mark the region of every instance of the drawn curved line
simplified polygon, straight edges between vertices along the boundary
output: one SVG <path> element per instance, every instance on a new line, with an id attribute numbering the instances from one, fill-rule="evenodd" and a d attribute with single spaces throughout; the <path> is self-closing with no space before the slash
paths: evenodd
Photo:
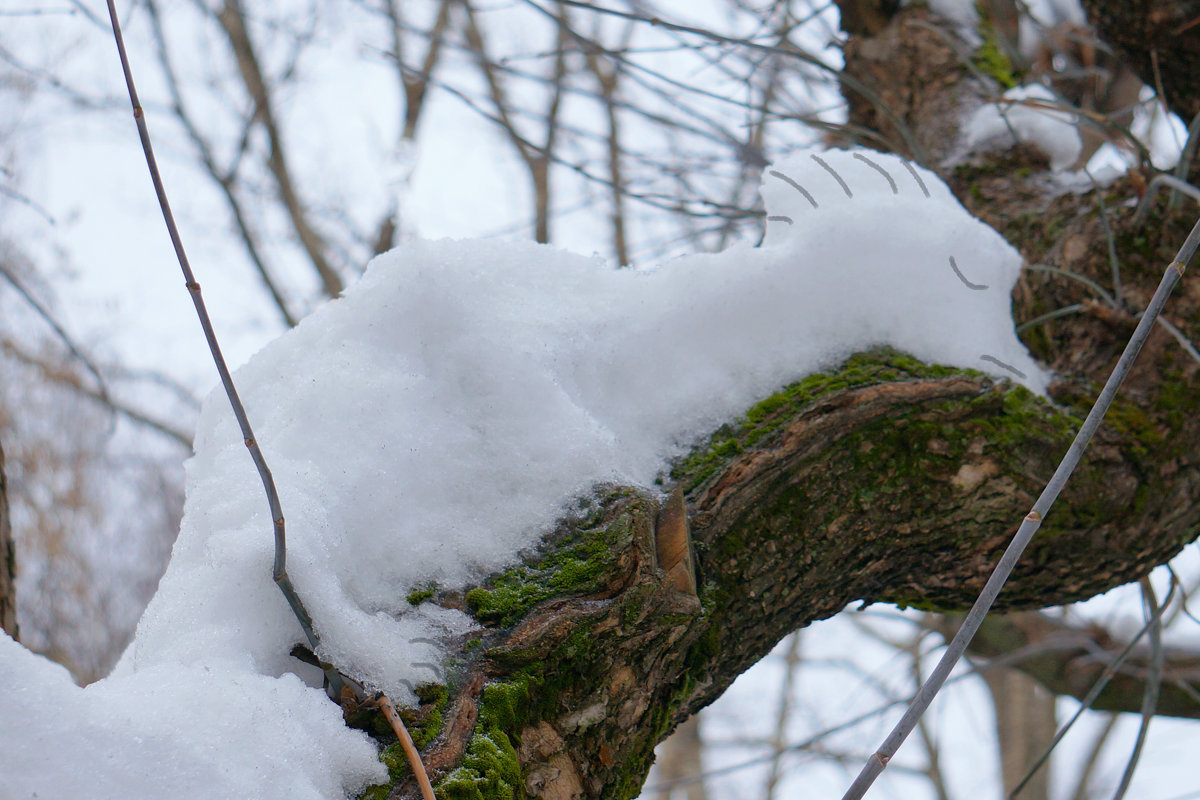
<path id="1" fill-rule="evenodd" d="M 441 672 L 440 665 L 428 662 L 414 662 L 410 665 L 415 668 L 418 667 L 422 667 L 427 668 L 435 674 L 440 676 Z"/>
<path id="2" fill-rule="evenodd" d="M 1012 366 L 990 355 L 985 354 L 980 356 L 981 360 L 987 361 L 995 364 L 1013 373 L 1023 380 L 1027 378 L 1026 374 Z"/>
<path id="3" fill-rule="evenodd" d="M 982 284 L 975 284 L 968 280 L 958 267 L 953 256 L 949 256 L 949 264 L 956 275 L 969 289 L 976 290 L 985 290 L 989 288 L 988 285 Z"/>
<path id="4" fill-rule="evenodd" d="M 833 176 L 841 186 L 847 197 L 852 198 L 853 195 L 848 185 L 835 170 L 821 158 L 814 154 L 809 157 L 816 162 Z"/>
<path id="5" fill-rule="evenodd" d="M 922 190 L 926 198 L 931 197 L 930 192 L 925 184 L 913 166 L 905 159 L 901 158 L 901 162 L 907 169 Z"/>
<path id="6" fill-rule="evenodd" d="M 776 170 L 771 170 L 768 174 L 781 180 L 787 183 L 801 193 L 811 204 L 815 208 L 819 207 L 817 202 L 810 193 L 790 177 Z"/>
<path id="7" fill-rule="evenodd" d="M 858 153 L 854 153 L 854 158 L 864 162 L 883 175 L 888 182 L 894 195 L 898 194 L 898 187 L 895 181 L 886 170 L 876 163 L 864 156 Z"/>
<path id="8" fill-rule="evenodd" d="M 766 217 L 768 222 L 784 222 L 790 225 L 794 224 L 793 219 L 787 216 L 779 215 L 774 215 Z"/>

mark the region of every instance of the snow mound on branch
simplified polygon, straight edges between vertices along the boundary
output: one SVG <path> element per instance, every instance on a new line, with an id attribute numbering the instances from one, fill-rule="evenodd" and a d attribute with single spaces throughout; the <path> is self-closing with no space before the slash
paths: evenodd
<path id="1" fill-rule="evenodd" d="M 546 246 L 488 241 L 413 242 L 375 259 L 359 282 L 259 353 L 235 375 L 288 515 L 288 568 L 322 638 L 323 656 L 403 703 L 419 683 L 443 680 L 441 642 L 473 624 L 461 613 L 407 604 L 407 594 L 430 581 L 452 586 L 509 563 L 597 480 L 650 485 L 673 457 L 780 386 L 876 344 L 890 344 L 925 360 L 975 368 L 1043 391 L 1047 379 L 1014 335 L 1009 296 L 1022 260 L 994 231 L 968 215 L 933 174 L 892 156 L 875 153 L 802 151 L 767 170 L 762 184 L 769 215 L 763 245 L 683 258 L 654 269 L 624 270 Z M 262 490 L 224 396 L 217 390 L 206 403 L 188 473 L 188 504 L 170 566 L 115 674 L 83 690 L 11 644 L 0 647 L 0 674 L 67 708 L 97 749 L 83 772 L 103 796 L 213 797 L 205 781 L 240 787 L 243 797 L 331 797 L 382 774 L 365 739 L 340 727 L 335 706 L 291 675 L 299 666 L 288 654 L 301 631 L 271 580 L 272 534 Z M 34 758 L 62 747 L 36 738 L 20 761 L 0 742 L 0 773 L 42 788 L 44 796 L 80 796 L 69 773 Z M 5 716 L 21 715 L 29 696 L 0 698 Z M 163 764 L 188 763 L 187 781 Z M 42 708 L 41 716 L 65 726 L 67 718 Z"/>
<path id="2" fill-rule="evenodd" d="M 1078 160 L 1082 151 L 1082 143 L 1078 130 L 1079 122 L 1074 114 L 1053 110 L 1063 104 L 1047 87 L 1037 84 L 1011 88 L 1003 94 L 1004 101 L 982 105 L 967 121 L 963 128 L 967 150 L 976 150 L 993 141 L 1005 149 L 1015 143 L 1031 143 L 1050 158 L 1051 168 L 1057 171 L 1066 170 Z"/>

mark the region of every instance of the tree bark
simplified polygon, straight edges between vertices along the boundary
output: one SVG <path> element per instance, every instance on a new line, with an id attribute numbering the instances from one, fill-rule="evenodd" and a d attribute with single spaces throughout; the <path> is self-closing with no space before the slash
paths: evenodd
<path id="1" fill-rule="evenodd" d="M 431 602 L 470 610 L 486 628 L 461 644 L 447 702 L 413 710 L 413 724 L 422 725 L 436 712 L 447 721 L 425 755 L 447 797 L 631 797 L 637 794 L 657 743 L 681 720 L 711 701 L 788 632 L 856 603 L 886 602 L 955 611 L 969 605 L 1066 444 L 1082 409 L 1075 394 L 1058 393 L 1061 410 L 1019 388 L 968 372 L 926 366 L 895 352 L 878 351 L 853 359 L 838 372 L 811 377 L 756 407 L 678 465 L 672 476 L 686 492 L 699 576 L 699 596 L 679 591 L 655 563 L 658 497 L 633 488 L 610 487 L 599 494 L 589 515 L 564 522 L 522 567 L 494 576 L 468 593 L 438 592 Z M 1183 453 L 1200 441 L 1192 415 L 1138 409 L 1124 402 L 1116 416 L 1146 414 L 1145 425 L 1106 427 L 999 599 L 1002 609 L 1029 609 L 1082 599 L 1138 577 L 1176 553 L 1193 536 L 1200 509 L 1186 499 L 1196 496 L 1200 465 L 1181 455 L 1176 461 L 1161 448 L 1147 448 L 1142 436 L 1177 442 Z M 401 785 L 394 796 L 415 796 Z"/>
<path id="2" fill-rule="evenodd" d="M 16 573 L 16 560 L 9 511 L 3 447 L 0 442 L 0 628 L 15 639 L 19 638 L 17 618 L 15 579 Z"/>
<path id="3" fill-rule="evenodd" d="M 1163 101 L 1188 124 L 1200 111 L 1200 3 L 1195 0 L 1083 0 L 1084 9 L 1101 39 L 1118 50 L 1146 84 L 1161 91 Z"/>

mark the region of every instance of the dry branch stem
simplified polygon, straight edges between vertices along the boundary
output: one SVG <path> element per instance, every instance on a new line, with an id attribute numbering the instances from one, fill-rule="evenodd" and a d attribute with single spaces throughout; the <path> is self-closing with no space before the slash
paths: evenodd
<path id="1" fill-rule="evenodd" d="M 403 722 L 389 698 L 381 693 L 374 698 L 375 702 L 384 714 L 396 735 L 418 782 L 423 800 L 436 800 L 432 787 L 419 754 Z"/>
<path id="2" fill-rule="evenodd" d="M 201 288 L 192 271 L 165 190 L 154 154 L 144 113 L 138 97 L 115 6 L 114 0 L 106 0 L 116 44 L 140 140 L 157 198 L 182 272 L 213 359 L 247 447 L 261 478 L 273 521 L 275 549 L 272 577 L 284 596 L 297 619 L 313 651 L 317 651 L 319 642 L 311 620 L 286 571 L 286 540 L 285 521 L 274 481 L 257 441 L 219 346 L 212 323 L 201 295 Z M 332 694 L 337 697 L 346 683 L 336 668 L 322 664 Z"/>

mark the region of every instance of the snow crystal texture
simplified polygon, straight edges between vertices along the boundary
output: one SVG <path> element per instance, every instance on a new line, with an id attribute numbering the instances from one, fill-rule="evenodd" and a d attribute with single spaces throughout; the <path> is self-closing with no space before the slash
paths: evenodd
<path id="1" fill-rule="evenodd" d="M 764 173 L 763 192 L 769 215 L 763 245 L 683 258 L 650 270 L 620 269 L 546 246 L 490 241 L 414 242 L 375 259 L 359 282 L 259 353 L 235 375 L 288 515 L 288 569 L 315 622 L 326 658 L 403 703 L 418 683 L 441 680 L 440 640 L 472 626 L 463 614 L 407 604 L 408 592 L 430 581 L 452 586 L 505 565 L 549 528 L 570 500 L 606 479 L 649 485 L 674 456 L 775 389 L 872 345 L 889 344 L 925 360 L 974 368 L 1043 391 L 1047 378 L 1014 335 L 1009 296 L 1022 260 L 993 230 L 969 216 L 935 175 L 888 154 L 810 150 L 795 154 Z M 247 797 L 332 797 L 381 774 L 365 738 L 340 728 L 335 707 L 294 677 L 289 650 L 303 636 L 271 579 L 272 528 L 259 481 L 223 395 L 217 390 L 206 402 L 191 463 L 184 521 L 166 576 L 113 676 L 82 691 L 11 643 L 0 642 L 0 674 L 35 693 L 0 698 L 6 717 L 39 698 L 44 720 L 69 719 L 46 711 L 44 704 L 62 702 L 98 749 L 83 771 L 102 796 L 216 797 L 204 783 L 212 773 Z M 18 796 L 81 796 L 64 769 L 0 749 L 0 774 L 17 775 Z M 188 762 L 186 779 L 156 765 Z M 62 742 L 44 747 L 61 758 Z M 179 733 L 162 716 L 176 714 Z"/>

